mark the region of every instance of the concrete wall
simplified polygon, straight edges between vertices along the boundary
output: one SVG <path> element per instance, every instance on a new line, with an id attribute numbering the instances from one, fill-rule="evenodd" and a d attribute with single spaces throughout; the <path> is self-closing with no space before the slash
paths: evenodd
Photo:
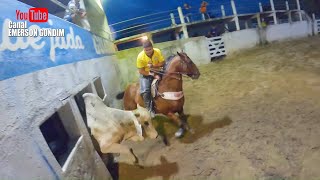
<path id="1" fill-rule="evenodd" d="M 115 93 L 120 91 L 118 75 L 113 67 L 118 65 L 115 57 L 105 57 L 51 68 L 20 76 L 3 81 L 0 81 L 1 102 L 0 107 L 1 112 L 0 115 L 1 134 L 0 143 L 0 176 L 5 179 L 49 179 L 66 178 L 89 179 L 95 177 L 98 179 L 104 179 L 110 177 L 100 158 L 96 153 L 93 146 L 89 135 L 74 99 L 73 95 L 89 84 L 96 77 L 100 77 L 107 94 L 109 95 L 109 103 L 118 106 L 113 103 Z M 49 117 L 66 103 L 69 103 L 75 116 L 75 124 L 72 125 L 78 127 L 82 138 L 78 141 L 79 145 L 75 147 L 74 152 L 70 154 L 70 162 L 65 168 L 64 172 L 54 157 L 40 131 L 39 126 Z"/>
<path id="2" fill-rule="evenodd" d="M 307 37 L 308 35 L 312 35 L 312 24 L 306 21 L 300 21 L 292 23 L 287 23 L 275 25 L 271 25 L 267 27 L 266 32 L 266 37 L 268 42 L 270 42 L 282 40 L 292 39 L 296 38 Z"/>
<path id="3" fill-rule="evenodd" d="M 223 34 L 222 38 L 225 43 L 225 46 L 227 55 L 239 51 L 239 50 L 251 48 L 259 44 L 260 43 L 260 39 L 259 34 L 257 29 L 246 29 L 244 30 L 236 31 L 228 33 Z"/>
<path id="4" fill-rule="evenodd" d="M 247 29 L 223 34 L 223 39 L 225 43 L 226 50 L 229 55 L 235 52 L 245 49 L 251 48 L 264 42 L 270 42 L 279 41 L 298 38 L 306 37 L 312 34 L 312 24 L 307 21 L 299 21 L 297 22 L 280 24 L 276 25 L 270 25 L 265 28 L 261 29 Z"/>
<path id="5" fill-rule="evenodd" d="M 111 106 L 120 108 L 122 106 L 120 101 L 115 100 L 115 96 L 120 90 L 120 83 L 118 63 L 114 51 L 112 42 L 93 34 L 74 25 L 49 14 L 49 21 L 45 23 L 28 23 L 28 27 L 32 26 L 37 29 L 46 28 L 61 28 L 65 30 L 65 37 L 54 38 L 44 37 L 13 38 L 7 36 L 8 26 L 8 21 L 17 21 L 14 13 L 17 8 L 23 12 L 28 12 L 29 6 L 18 1 L 2 0 L 0 4 L 3 9 L 0 15 L 0 99 L 0 145 L 0 179 L 111 179 L 110 174 L 95 149 L 75 98 L 75 95 L 85 88 L 88 91 L 101 94 L 101 87 L 108 96 L 106 103 Z M 71 143 L 68 146 L 69 151 L 64 162 L 59 162 L 54 155 L 52 150 L 59 145 L 51 145 L 44 136 L 47 132 L 40 129 L 45 122 L 55 113 L 59 115 Z M 100 77 L 102 86 L 96 87 L 93 82 Z"/>
<path id="6" fill-rule="evenodd" d="M 182 50 L 188 54 L 188 55 L 196 65 L 205 64 L 209 64 L 210 60 L 207 41 L 205 37 L 196 37 L 192 38 L 184 39 L 173 41 L 160 43 L 153 45 L 156 47 L 161 49 L 165 57 L 167 57 L 174 54 L 177 54 L 177 51 L 181 51 Z"/>

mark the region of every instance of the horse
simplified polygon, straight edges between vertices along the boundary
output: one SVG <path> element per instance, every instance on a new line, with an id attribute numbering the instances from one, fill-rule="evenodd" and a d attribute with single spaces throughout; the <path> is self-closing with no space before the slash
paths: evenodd
<path id="1" fill-rule="evenodd" d="M 154 73 L 162 74 L 162 79 L 158 82 L 157 95 L 153 100 L 154 108 L 156 114 L 162 114 L 166 116 L 177 124 L 179 128 L 175 135 L 178 138 L 182 137 L 186 130 L 191 130 L 187 122 L 183 107 L 185 101 L 183 93 L 183 81 L 182 76 L 186 76 L 192 79 L 197 79 L 200 77 L 200 73 L 197 67 L 185 52 L 178 53 L 177 51 L 177 55 L 168 58 L 164 66 L 164 71 L 159 71 L 152 69 Z M 118 99 L 124 99 L 124 110 L 133 110 L 137 108 L 137 103 L 144 108 L 144 102 L 142 97 L 140 94 L 140 88 L 139 83 L 135 83 L 129 85 L 124 92 L 119 93 L 117 96 Z M 181 97 L 174 98 L 178 95 Z M 169 95 L 166 99 L 165 95 Z M 175 113 L 178 113 L 178 117 Z"/>

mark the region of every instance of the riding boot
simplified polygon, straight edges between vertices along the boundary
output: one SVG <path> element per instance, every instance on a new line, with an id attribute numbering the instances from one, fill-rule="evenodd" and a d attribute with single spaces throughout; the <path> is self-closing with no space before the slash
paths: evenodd
<path id="1" fill-rule="evenodd" d="M 153 109 L 153 105 L 151 95 L 150 93 L 143 93 L 142 96 L 144 101 L 145 107 L 149 111 L 152 118 L 156 117 L 155 116 L 155 113 Z"/>

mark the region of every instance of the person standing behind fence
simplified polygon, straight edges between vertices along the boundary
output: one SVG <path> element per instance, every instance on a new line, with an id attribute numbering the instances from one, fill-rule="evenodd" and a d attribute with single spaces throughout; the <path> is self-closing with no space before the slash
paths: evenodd
<path id="1" fill-rule="evenodd" d="M 257 32 L 259 32 L 260 42 L 261 45 L 266 45 L 267 43 L 267 36 L 266 31 L 267 27 L 267 23 L 263 17 L 261 20 L 262 21 L 261 23 L 261 27 L 259 27 L 259 31 Z"/>
<path id="2" fill-rule="evenodd" d="M 184 11 L 185 17 L 187 22 L 190 23 L 192 21 L 191 16 L 191 11 L 190 13 L 191 9 L 191 6 L 189 4 L 185 3 L 184 4 L 184 9 L 185 13 Z"/>
<path id="3" fill-rule="evenodd" d="M 68 21 L 79 25 L 88 30 L 90 30 L 90 26 L 88 21 L 86 18 L 86 12 L 84 9 L 80 8 L 80 0 L 70 0 L 68 4 L 68 8 L 66 9 L 64 19 Z"/>
<path id="4" fill-rule="evenodd" d="M 199 8 L 201 15 L 202 13 L 202 19 L 205 20 L 206 18 L 205 19 L 206 16 L 209 17 L 207 12 L 207 8 L 208 4 L 206 1 L 202 1 L 201 5 L 200 6 L 200 10 Z"/>

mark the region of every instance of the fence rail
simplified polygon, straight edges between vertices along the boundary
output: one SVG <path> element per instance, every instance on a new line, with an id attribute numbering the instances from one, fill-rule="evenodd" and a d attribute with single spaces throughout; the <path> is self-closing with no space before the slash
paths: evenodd
<path id="1" fill-rule="evenodd" d="M 147 32 L 149 32 L 166 28 L 179 24 L 184 25 L 183 20 L 188 26 L 188 24 L 201 21 L 205 21 L 209 19 L 222 18 L 232 16 L 236 17 L 232 20 L 236 23 L 237 29 L 240 30 L 239 21 L 237 17 L 246 14 L 254 14 L 261 13 L 262 15 L 266 13 L 273 13 L 272 16 L 274 20 L 269 22 L 279 23 L 276 21 L 279 20 L 281 24 L 283 21 L 277 18 L 277 14 L 289 11 L 293 12 L 295 9 L 299 14 L 300 20 L 302 20 L 300 5 L 300 0 L 296 0 L 296 3 L 290 1 L 285 1 L 281 3 L 275 0 L 270 0 L 270 2 L 263 3 L 258 3 L 254 4 L 251 0 L 246 0 L 247 4 L 242 6 L 236 4 L 236 0 L 230 0 L 229 2 L 222 5 L 213 1 L 207 1 L 210 3 L 207 7 L 207 13 L 203 14 L 199 12 L 199 7 L 194 6 L 189 9 L 185 9 L 180 7 L 177 9 L 159 12 L 142 16 L 137 17 L 123 21 L 115 23 L 109 25 L 113 30 L 112 34 L 115 36 L 122 36 L 126 37 Z M 144 26 L 148 26 L 148 28 L 143 28 Z M 144 32 L 139 31 L 142 29 Z"/>

